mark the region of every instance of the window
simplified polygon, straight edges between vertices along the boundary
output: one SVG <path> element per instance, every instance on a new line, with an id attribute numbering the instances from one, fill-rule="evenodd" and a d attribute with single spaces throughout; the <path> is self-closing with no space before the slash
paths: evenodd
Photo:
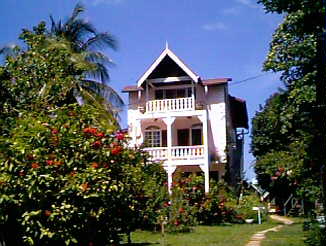
<path id="1" fill-rule="evenodd" d="M 159 127 L 155 126 L 149 126 L 151 127 L 147 127 L 145 131 L 145 145 L 148 147 L 166 147 L 167 145 L 167 137 L 166 130 L 161 130 Z"/>
<path id="2" fill-rule="evenodd" d="M 179 89 L 163 89 L 155 90 L 155 98 L 156 100 L 165 99 L 173 99 L 178 98 L 191 97 L 192 95 L 192 88 L 181 88 Z"/>

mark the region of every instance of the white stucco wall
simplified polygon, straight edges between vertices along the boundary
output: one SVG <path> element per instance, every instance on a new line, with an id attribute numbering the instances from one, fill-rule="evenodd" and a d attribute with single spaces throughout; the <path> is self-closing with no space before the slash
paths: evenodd
<path id="1" fill-rule="evenodd" d="M 227 160 L 225 151 L 226 149 L 227 139 L 226 99 L 225 93 L 227 93 L 226 88 L 227 85 L 219 85 L 209 86 L 206 94 L 204 88 L 201 84 L 197 86 L 196 91 L 197 98 L 196 103 L 200 102 L 207 106 L 208 118 L 208 148 L 211 156 L 216 160 L 225 164 Z M 132 142 L 131 145 L 137 144 L 141 144 L 143 140 L 143 135 L 142 133 L 148 125 L 156 125 L 163 129 L 167 128 L 161 119 L 158 119 L 154 124 L 147 120 L 143 120 L 141 129 L 136 129 L 137 125 L 137 120 L 143 115 L 138 111 L 138 106 L 145 106 L 145 91 L 142 91 L 141 100 L 138 100 L 138 92 L 129 93 L 129 103 L 128 116 L 129 136 L 138 136 L 136 142 Z M 197 116 L 189 118 L 177 118 L 173 124 L 172 131 L 173 138 L 172 143 L 173 147 L 177 145 L 177 129 L 189 129 L 194 124 L 201 123 Z"/>

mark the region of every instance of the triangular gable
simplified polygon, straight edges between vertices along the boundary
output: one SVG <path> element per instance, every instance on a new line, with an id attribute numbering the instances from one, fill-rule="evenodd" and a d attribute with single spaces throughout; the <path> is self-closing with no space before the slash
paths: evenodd
<path id="1" fill-rule="evenodd" d="M 137 85 L 138 85 L 139 88 L 144 82 L 147 79 L 163 60 L 166 56 L 170 57 L 192 80 L 196 82 L 198 82 L 199 78 L 198 74 L 197 76 L 190 68 L 188 68 L 167 46 L 164 51 L 161 54 L 150 67 L 142 76 L 138 81 Z"/>

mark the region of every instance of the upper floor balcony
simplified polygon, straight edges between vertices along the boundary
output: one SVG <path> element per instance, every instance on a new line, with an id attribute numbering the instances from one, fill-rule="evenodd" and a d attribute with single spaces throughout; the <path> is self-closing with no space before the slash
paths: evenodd
<path id="1" fill-rule="evenodd" d="M 182 98 L 165 99 L 155 100 L 150 100 L 146 102 L 146 113 L 165 112 L 171 112 L 182 111 L 195 110 L 195 101 L 193 97 L 186 97 Z"/>

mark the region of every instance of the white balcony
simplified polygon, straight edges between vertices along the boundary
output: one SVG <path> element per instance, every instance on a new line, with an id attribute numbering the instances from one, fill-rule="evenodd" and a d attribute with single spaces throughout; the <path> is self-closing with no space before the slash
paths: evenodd
<path id="1" fill-rule="evenodd" d="M 152 161 L 164 161 L 168 160 L 169 156 L 168 153 L 170 153 L 171 159 L 171 161 L 190 161 L 194 160 L 195 161 L 204 159 L 204 146 L 202 145 L 198 145 L 196 146 L 175 146 L 171 147 L 170 152 L 168 148 L 169 147 L 163 147 L 145 148 L 144 150 L 148 152 L 151 157 Z"/>
<path id="2" fill-rule="evenodd" d="M 162 112 L 181 111 L 190 110 L 194 110 L 195 108 L 195 103 L 193 98 L 191 97 L 187 97 L 185 98 L 169 99 L 157 100 L 153 100 L 146 102 L 146 113 Z"/>

